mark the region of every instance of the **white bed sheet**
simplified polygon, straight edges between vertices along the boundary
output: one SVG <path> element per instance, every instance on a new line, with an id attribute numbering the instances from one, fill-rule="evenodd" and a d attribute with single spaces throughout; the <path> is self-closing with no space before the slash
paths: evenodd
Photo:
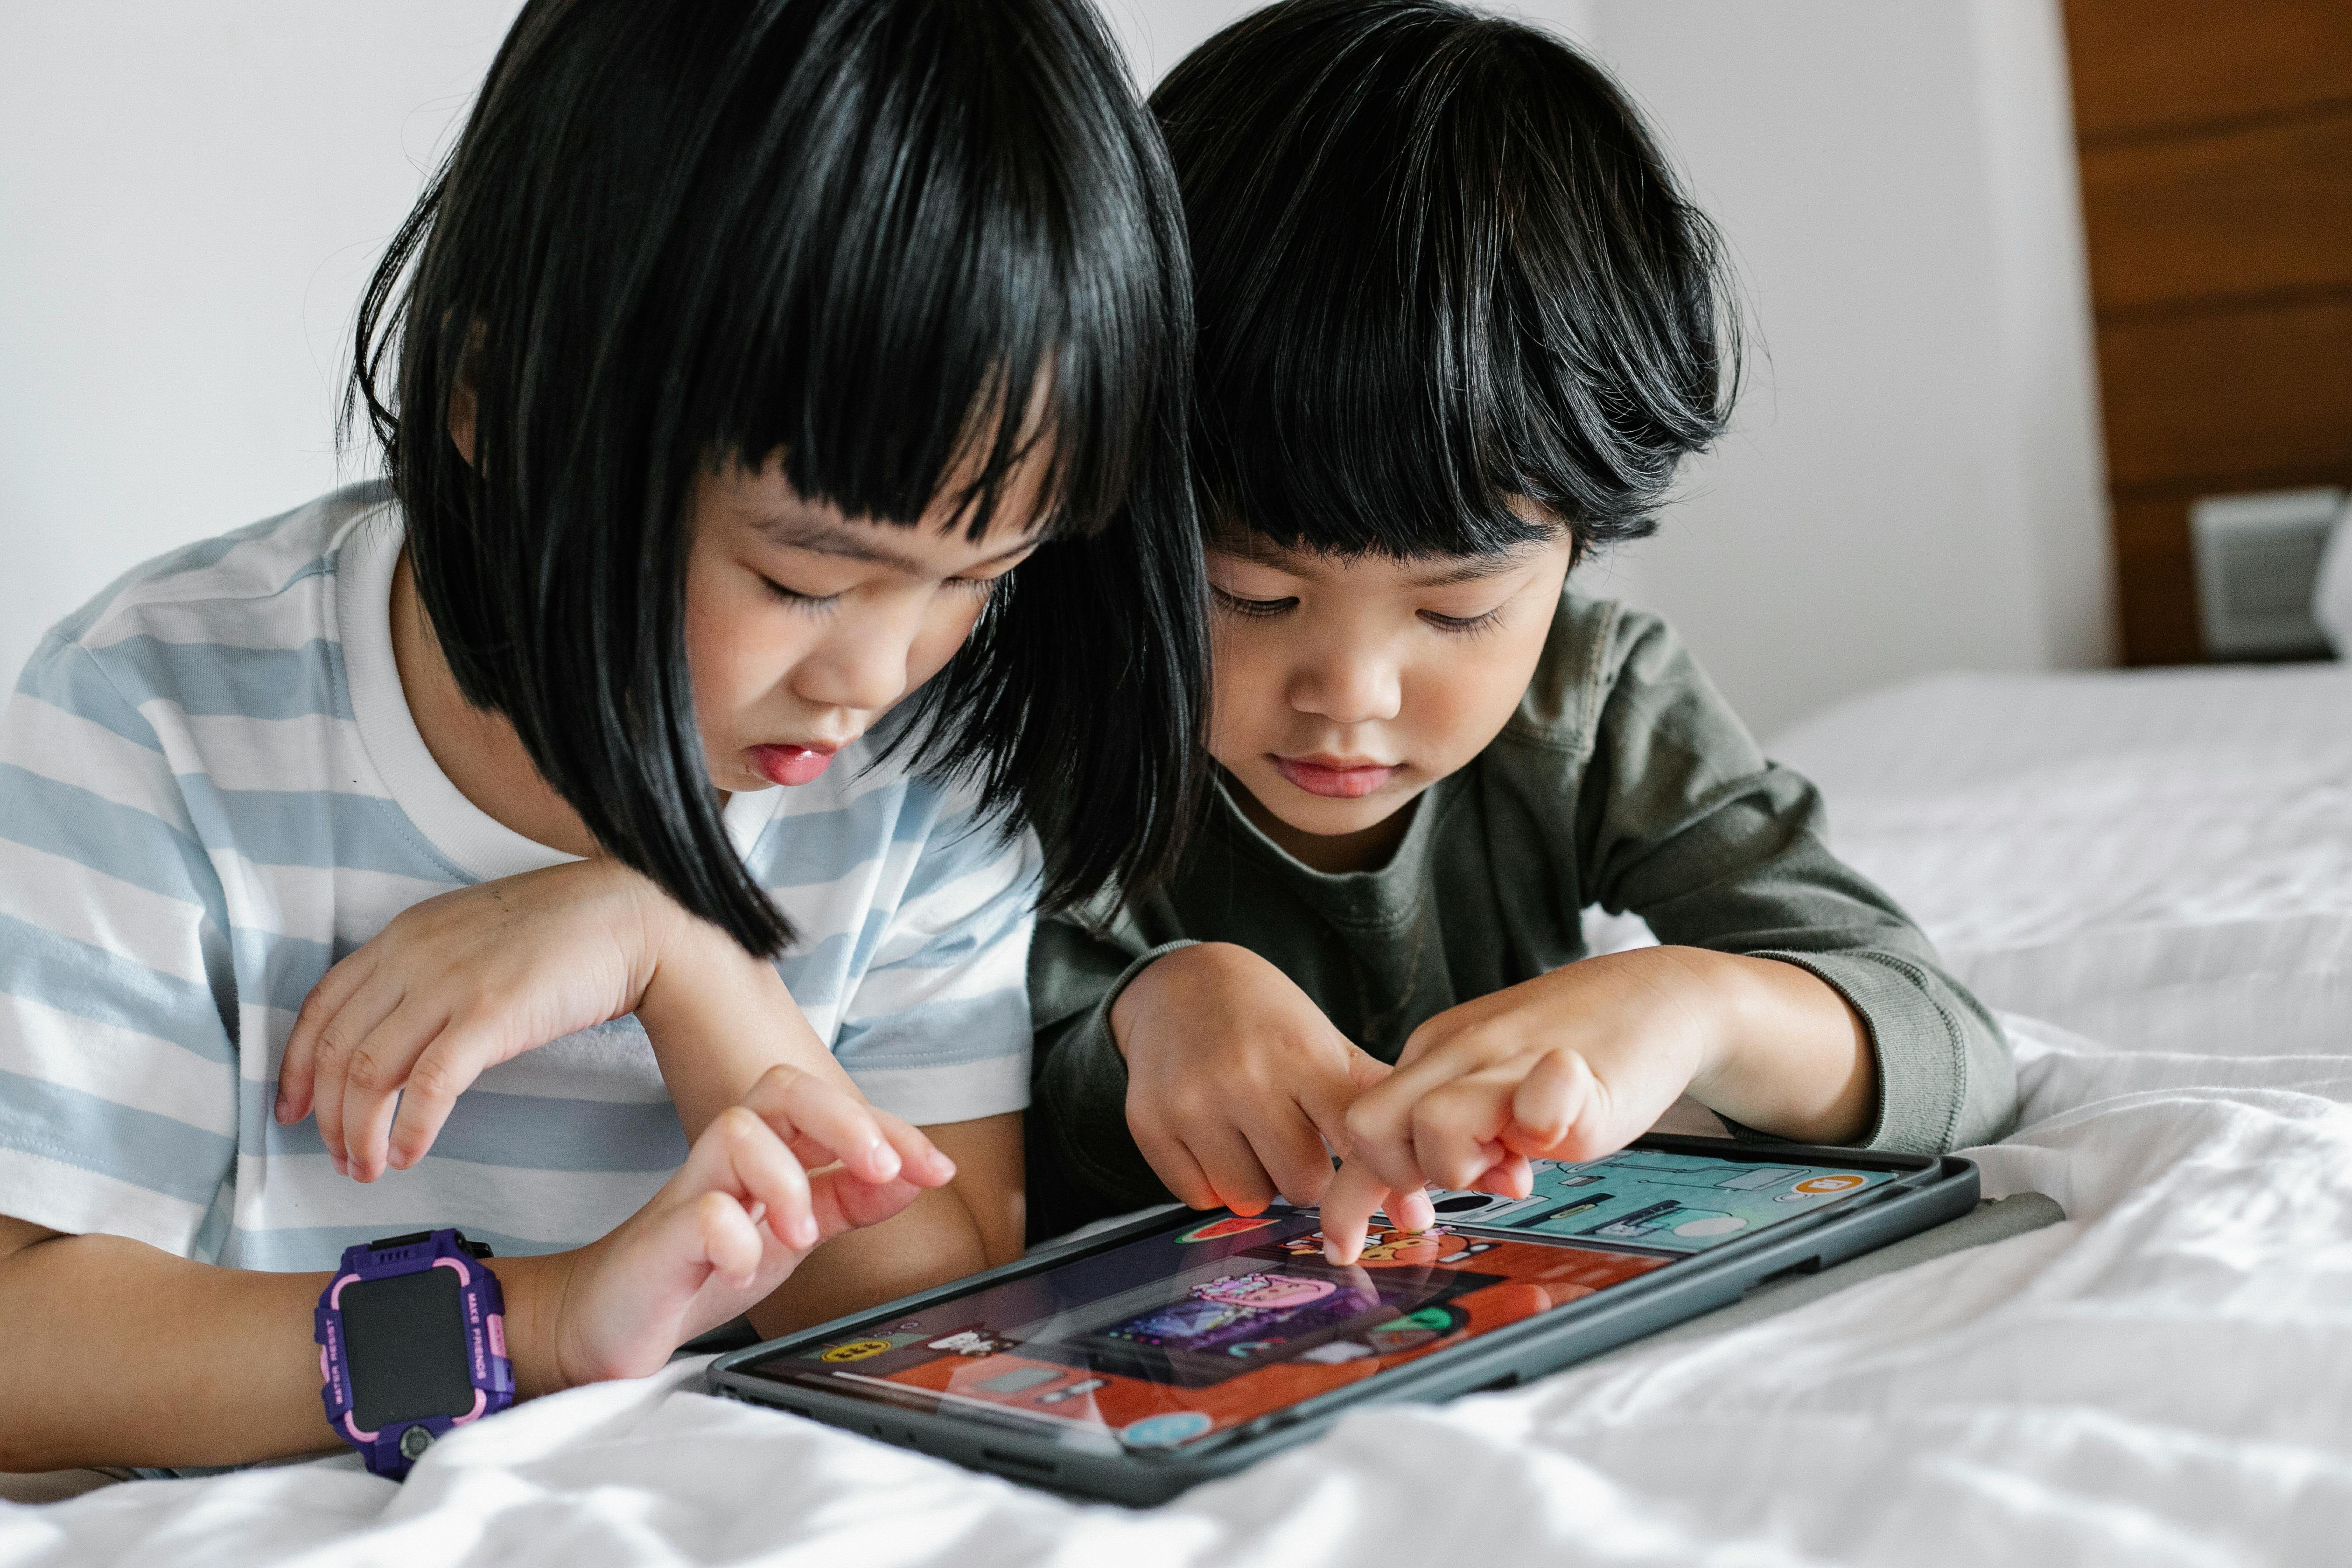
<path id="1" fill-rule="evenodd" d="M 1947 679 L 1848 706 L 1788 737 L 1778 750 L 1829 786 L 1838 846 L 1917 910 L 1987 998 L 2099 1037 L 2015 1017 L 2026 1114 L 2016 1137 L 1978 1153 L 1990 1192 L 2047 1191 L 2068 1209 L 2067 1224 L 1922 1266 L 1711 1340 L 1664 1346 L 1451 1407 L 1361 1413 L 1317 1444 L 1149 1513 L 1076 1506 L 824 1428 L 688 1392 L 692 1369 L 542 1400 L 439 1444 L 404 1489 L 337 1465 L 110 1488 L 66 1504 L 0 1510 L 0 1563 L 727 1563 L 1401 1568 L 1465 1562 L 2009 1564 L 2340 1563 L 2352 1502 L 2352 1023 L 2343 984 L 2352 910 L 2352 678 L 2332 670 L 2043 679 Z"/>

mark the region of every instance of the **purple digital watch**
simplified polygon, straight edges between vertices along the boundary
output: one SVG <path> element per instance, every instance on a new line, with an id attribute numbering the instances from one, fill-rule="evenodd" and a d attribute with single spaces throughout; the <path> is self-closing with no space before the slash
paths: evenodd
<path id="1" fill-rule="evenodd" d="M 491 1250 L 452 1228 L 405 1235 L 349 1247 L 314 1313 L 325 1413 L 337 1434 L 358 1449 L 371 1472 L 399 1479 L 443 1433 L 512 1405 L 514 1380 L 505 1342 L 502 1292 L 495 1273 L 481 1265 Z"/>

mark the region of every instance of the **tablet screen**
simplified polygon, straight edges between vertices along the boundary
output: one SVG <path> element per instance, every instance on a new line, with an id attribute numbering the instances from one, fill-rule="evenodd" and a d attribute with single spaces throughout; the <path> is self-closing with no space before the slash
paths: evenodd
<path id="1" fill-rule="evenodd" d="M 1031 1424 L 1087 1448 L 1181 1447 L 1343 1386 L 1898 1179 L 1895 1172 L 1721 1158 L 1634 1148 L 1584 1165 L 1539 1162 L 1532 1195 L 1517 1201 L 1469 1193 L 1434 1194 L 1441 1223 L 1426 1233 L 1375 1226 L 1360 1262 L 1343 1268 L 1325 1262 L 1314 1212 L 1281 1208 L 1258 1215 L 1189 1219 L 1118 1247 L 740 1366 L 750 1375 L 885 1402 Z"/>

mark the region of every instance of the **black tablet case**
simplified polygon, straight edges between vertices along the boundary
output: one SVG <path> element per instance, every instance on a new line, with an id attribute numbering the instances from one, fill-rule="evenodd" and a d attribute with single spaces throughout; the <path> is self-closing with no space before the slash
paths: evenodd
<path id="1" fill-rule="evenodd" d="M 1761 1285 L 1827 1268 L 1971 1212 L 1979 1199 L 1979 1172 L 1965 1159 L 1871 1154 L 1850 1150 L 1655 1136 L 1638 1140 L 1633 1147 L 1759 1162 L 1795 1162 L 1904 1172 L 1903 1177 L 1836 1205 L 1621 1284 L 1250 1423 L 1239 1436 L 1203 1451 L 1143 1450 L 1095 1455 L 1015 1426 L 898 1407 L 767 1379 L 740 1370 L 749 1363 L 919 1311 L 929 1306 L 1202 1217 L 1190 1210 L 1157 1210 L 1127 1224 L 1030 1254 L 1017 1262 L 724 1356 L 706 1373 L 710 1393 L 781 1409 L 1057 1492 L 1138 1506 L 1159 1502 L 1317 1436 L 1346 1411 L 1370 1404 L 1438 1401 L 1469 1393 L 1508 1387 L 1583 1361 L 1738 1300 Z"/>

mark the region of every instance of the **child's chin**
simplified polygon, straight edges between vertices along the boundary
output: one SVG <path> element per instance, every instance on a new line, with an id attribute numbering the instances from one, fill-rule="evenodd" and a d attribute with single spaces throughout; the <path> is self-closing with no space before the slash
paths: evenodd
<path id="1" fill-rule="evenodd" d="M 1368 831 L 1392 817 L 1412 798 L 1399 799 L 1395 789 L 1385 789 L 1369 795 L 1353 798 L 1327 796 L 1297 788 L 1278 777 L 1274 784 L 1285 797 L 1278 805 L 1260 800 L 1296 831 L 1322 837 L 1338 837 Z"/>

